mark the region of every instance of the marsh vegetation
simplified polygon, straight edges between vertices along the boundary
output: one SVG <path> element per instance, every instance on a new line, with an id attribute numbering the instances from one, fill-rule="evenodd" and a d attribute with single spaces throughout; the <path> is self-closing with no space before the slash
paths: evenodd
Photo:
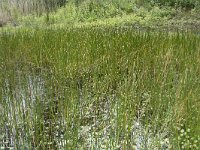
<path id="1" fill-rule="evenodd" d="M 198 149 L 200 145 L 200 98 L 200 35 L 192 32 L 163 32 L 141 31 L 130 28 L 94 28 L 64 29 L 55 28 L 34 30 L 28 29 L 21 29 L 14 32 L 4 31 L 0 33 L 0 143 L 0 149 L 122 149 L 135 149 L 139 150 L 148 149 Z"/>
<path id="2" fill-rule="evenodd" d="M 76 149 L 119 150 L 198 150 L 200 146 L 200 83 L 200 20 L 199 16 L 200 8 L 199 0 L 78 0 L 0 0 L 0 44 L 0 150 L 16 149 L 23 150 L 35 149 L 42 150 L 72 150 Z"/>

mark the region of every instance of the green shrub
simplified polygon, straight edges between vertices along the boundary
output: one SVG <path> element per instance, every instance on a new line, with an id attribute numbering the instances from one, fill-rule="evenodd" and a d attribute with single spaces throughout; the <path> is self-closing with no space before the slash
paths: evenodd
<path id="1" fill-rule="evenodd" d="M 199 1 L 197 0 L 154 0 L 151 2 L 156 3 L 157 3 L 161 5 L 165 5 L 175 7 L 179 7 L 187 9 L 192 9 L 196 7 L 199 3 Z"/>

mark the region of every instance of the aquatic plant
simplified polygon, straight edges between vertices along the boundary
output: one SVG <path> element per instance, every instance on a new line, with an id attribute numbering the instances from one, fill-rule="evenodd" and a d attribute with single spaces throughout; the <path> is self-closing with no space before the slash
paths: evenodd
<path id="1" fill-rule="evenodd" d="M 0 107 L 1 111 L 0 116 L 0 148 L 28 149 L 86 149 L 90 148 L 99 149 L 113 149 L 117 148 L 128 149 L 179 149 L 190 148 L 197 149 L 200 145 L 199 137 L 200 129 L 199 95 L 200 91 L 199 82 L 200 62 L 200 35 L 191 32 L 181 33 L 177 32 L 173 33 L 165 32 L 140 31 L 130 28 L 93 28 L 65 29 L 54 28 L 50 29 L 40 29 L 36 30 L 24 29 L 20 29 L 13 32 L 3 31 L 0 34 Z"/>

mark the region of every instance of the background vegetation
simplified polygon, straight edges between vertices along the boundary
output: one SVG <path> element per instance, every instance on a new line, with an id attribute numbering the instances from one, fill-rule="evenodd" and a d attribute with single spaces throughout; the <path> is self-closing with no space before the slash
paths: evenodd
<path id="1" fill-rule="evenodd" d="M 152 0 L 97 0 L 67 0 L 69 1 L 61 0 L 37 0 L 33 1 L 21 0 L 4 0 L 0 2 L 0 10 L 1 14 L 0 19 L 1 24 L 6 24 L 28 26 L 43 26 L 50 25 L 54 24 L 64 26 L 74 25 L 93 22 L 93 25 L 97 24 L 101 24 L 103 22 L 108 22 L 111 24 L 130 24 L 135 24 L 153 26 L 167 25 L 171 24 L 172 25 L 176 24 L 181 27 L 192 25 L 191 29 L 192 28 L 197 27 L 200 21 L 199 17 L 200 5 L 198 0 Z"/>

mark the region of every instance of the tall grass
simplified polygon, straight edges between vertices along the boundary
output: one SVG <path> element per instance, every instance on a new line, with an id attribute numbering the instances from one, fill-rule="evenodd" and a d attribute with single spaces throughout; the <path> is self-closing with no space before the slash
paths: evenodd
<path id="1" fill-rule="evenodd" d="M 7 32 L 1 32 L 0 37 L 0 107 L 1 111 L 0 118 L 0 144 L 1 148 L 28 149 L 113 149 L 117 148 L 124 149 L 198 149 L 200 146 L 200 118 L 199 79 L 200 65 L 200 35 L 192 33 L 172 33 L 146 32 L 138 31 L 128 28 L 105 28 L 85 29 L 42 29 L 34 31 L 20 29 L 14 33 Z"/>

